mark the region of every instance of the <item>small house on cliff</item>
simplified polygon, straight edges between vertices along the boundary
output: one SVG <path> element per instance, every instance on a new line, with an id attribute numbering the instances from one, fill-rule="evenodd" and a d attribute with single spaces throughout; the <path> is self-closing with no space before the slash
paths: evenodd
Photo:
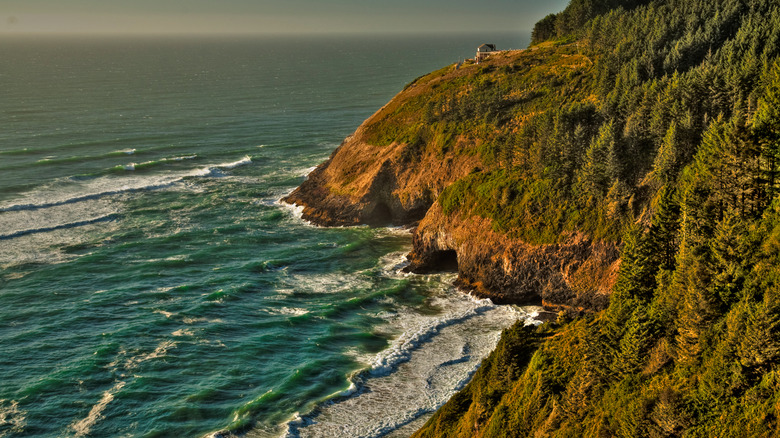
<path id="1" fill-rule="evenodd" d="M 488 57 L 492 53 L 497 51 L 495 44 L 482 44 L 477 48 L 477 52 L 475 57 L 475 61 L 478 62 Z"/>

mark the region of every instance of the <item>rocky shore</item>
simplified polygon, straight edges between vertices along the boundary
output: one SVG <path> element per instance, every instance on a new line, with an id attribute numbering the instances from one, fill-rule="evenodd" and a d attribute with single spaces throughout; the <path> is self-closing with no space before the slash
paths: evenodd
<path id="1" fill-rule="evenodd" d="M 403 225 L 415 227 L 409 271 L 421 273 L 457 268 L 459 285 L 497 303 L 542 304 L 549 310 L 571 309 L 576 311 L 599 310 L 606 307 L 610 290 L 615 281 L 620 261 L 617 244 L 592 239 L 581 233 L 571 233 L 555 244 L 533 245 L 494 229 L 489 219 L 461 214 L 446 215 L 436 199 L 446 187 L 459 179 L 488 167 L 476 154 L 463 152 L 473 149 L 479 139 L 461 137 L 456 140 L 456 146 L 443 153 L 426 147 L 415 149 L 415 156 L 409 158 L 410 143 L 397 140 L 384 147 L 370 144 L 368 133 L 374 125 L 393 116 L 395 110 L 434 85 L 435 80 L 414 82 L 366 121 L 334 151 L 330 158 L 313 170 L 305 182 L 282 201 L 303 207 L 303 218 L 320 226 L 385 225 Z"/>

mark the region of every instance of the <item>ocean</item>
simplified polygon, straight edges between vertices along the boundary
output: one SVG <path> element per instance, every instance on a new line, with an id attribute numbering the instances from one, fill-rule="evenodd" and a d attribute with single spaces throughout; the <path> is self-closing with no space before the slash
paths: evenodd
<path id="1" fill-rule="evenodd" d="M 496 344 L 502 329 L 521 319 L 532 322 L 536 308 L 500 307 L 453 289 L 454 273 L 419 276 L 401 272 L 412 239 L 408 229 L 320 228 L 302 221 L 296 208 L 279 203 L 363 121 L 416 77 L 469 56 L 483 40 L 476 35 L 368 37 L 364 36 L 192 38 L 7 37 L 0 41 L 0 344 L 0 436 L 144 436 L 375 437 L 408 435 L 465 383 Z M 502 35 L 489 42 L 520 48 L 528 43 L 522 36 Z"/>

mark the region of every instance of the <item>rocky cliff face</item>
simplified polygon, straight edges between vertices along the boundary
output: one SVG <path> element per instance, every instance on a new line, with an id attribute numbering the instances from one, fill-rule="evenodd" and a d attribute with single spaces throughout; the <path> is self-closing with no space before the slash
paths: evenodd
<path id="1" fill-rule="evenodd" d="M 324 226 L 337 226 L 367 224 L 376 226 L 413 224 L 421 219 L 444 188 L 456 180 L 465 176 L 480 165 L 479 159 L 473 155 L 439 154 L 424 151 L 410 160 L 407 151 L 410 145 L 398 141 L 386 146 L 374 146 L 365 139 L 365 127 L 384 115 L 384 108 L 368 120 L 334 152 L 328 160 L 313 171 L 304 183 L 282 201 L 304 207 L 303 218 L 316 224 Z"/>
<path id="2" fill-rule="evenodd" d="M 318 225 L 333 226 L 366 224 L 373 225 L 409 225 L 419 221 L 414 236 L 409 270 L 419 273 L 457 269 L 459 274 L 459 285 L 495 302 L 520 304 L 541 303 L 552 309 L 598 310 L 605 307 L 619 267 L 619 251 L 615 244 L 592 241 L 582 234 L 571 234 L 562 244 L 532 245 L 494 230 L 490 220 L 476 216 L 466 217 L 444 215 L 435 199 L 447 185 L 481 164 L 475 157 L 426 157 L 412 164 L 400 159 L 405 145 L 397 144 L 382 148 L 360 142 L 360 130 L 345 141 L 328 160 L 312 172 L 304 183 L 284 200 L 304 207 L 304 218 Z"/>
<path id="3" fill-rule="evenodd" d="M 439 205 L 435 204 L 420 224 L 414 235 L 414 250 L 409 256 L 411 263 L 409 269 L 415 272 L 422 273 L 457 264 L 459 284 L 499 303 L 525 304 L 542 302 L 548 308 L 573 308 L 577 310 L 596 310 L 606 307 L 610 291 L 616 279 L 620 261 L 618 248 L 613 244 L 593 241 L 581 234 L 571 234 L 560 244 L 530 245 L 521 240 L 493 230 L 491 221 L 480 217 L 449 217 L 443 214 Z"/>
<path id="4" fill-rule="evenodd" d="M 489 61 L 495 65 L 446 68 L 415 81 L 366 121 L 284 201 L 304 207 L 303 218 L 322 226 L 375 225 L 418 225 L 414 237 L 414 249 L 410 256 L 410 270 L 419 273 L 458 268 L 460 285 L 501 303 L 544 303 L 547 307 L 598 310 L 605 306 L 619 266 L 619 252 L 615 244 L 593 241 L 583 234 L 572 233 L 555 245 L 531 245 L 509 235 L 494 230 L 491 220 L 479 216 L 445 215 L 436 200 L 446 187 L 474 172 L 487 171 L 497 166 L 496 159 L 479 152 L 485 138 L 494 134 L 476 122 L 464 122 L 483 127 L 482 131 L 465 128 L 452 135 L 444 121 L 433 127 L 425 118 L 444 116 L 458 107 L 452 104 L 464 91 L 477 89 L 475 83 L 492 84 L 486 77 L 515 69 L 522 64 L 534 69 L 542 50 L 504 54 Z M 522 125 L 525 119 L 522 115 L 510 122 Z M 560 62 L 572 63 L 576 56 L 572 55 Z"/>

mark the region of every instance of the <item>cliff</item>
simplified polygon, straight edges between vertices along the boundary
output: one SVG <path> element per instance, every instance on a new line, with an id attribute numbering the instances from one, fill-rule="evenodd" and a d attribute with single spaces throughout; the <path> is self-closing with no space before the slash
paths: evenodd
<path id="1" fill-rule="evenodd" d="M 417 79 L 366 121 L 284 201 L 303 206 L 303 218 L 323 226 L 358 225 L 416 225 L 410 269 L 416 273 L 458 267 L 460 285 L 501 303 L 539 303 L 555 308 L 560 306 L 594 310 L 604 308 L 619 265 L 617 242 L 593 238 L 579 230 L 568 230 L 562 241 L 546 243 L 531 242 L 492 227 L 493 220 L 477 213 L 445 214 L 437 201 L 446 188 L 470 175 L 481 175 L 504 166 L 495 150 L 497 140 L 527 123 L 527 112 L 520 107 L 534 107 L 549 93 L 531 89 L 520 90 L 511 82 L 535 82 L 541 77 L 557 80 L 575 70 L 587 68 L 588 62 L 584 57 L 571 53 L 573 47 L 558 48 L 549 45 L 527 51 L 502 52 L 480 65 L 469 63 L 460 68 L 450 66 Z M 504 120 L 484 120 L 481 110 L 491 111 L 491 106 Z M 554 65 L 551 71 L 545 62 Z"/>
<path id="2" fill-rule="evenodd" d="M 460 286 L 474 291 L 481 296 L 491 298 L 494 302 L 519 304 L 542 303 L 548 308 L 573 307 L 579 310 L 605 309 L 619 266 L 619 252 L 614 244 L 595 241 L 580 233 L 571 233 L 561 243 L 533 245 L 523 240 L 494 230 L 490 220 L 477 216 L 446 216 L 439 205 L 435 203 L 414 233 L 414 251 L 409 255 L 411 272 L 424 272 L 435 270 L 450 257 L 455 257 L 459 274 L 458 282 Z"/>
<path id="3" fill-rule="evenodd" d="M 491 289 L 526 290 L 524 272 L 539 272 L 544 280 L 533 286 L 547 302 L 547 290 L 557 291 L 550 300 L 578 305 L 584 297 L 610 297 L 606 309 L 572 318 L 573 311 L 537 329 L 516 326 L 505 331 L 497 349 L 486 359 L 469 384 L 436 413 L 413 437 L 643 437 L 780 436 L 780 189 L 780 8 L 772 1 L 709 0 L 600 1 L 572 0 L 564 12 L 544 18 L 534 30 L 534 41 L 553 40 L 560 51 L 573 41 L 594 65 L 566 78 L 577 85 L 567 95 L 550 98 L 531 124 L 517 127 L 519 134 L 499 156 L 511 157 L 511 165 L 466 176 L 445 189 L 418 229 L 412 259 L 419 267 L 431 264 L 447 250 L 456 252 L 462 281 L 479 279 Z M 475 248 L 483 242 L 496 250 L 484 254 Z M 619 268 L 616 259 L 614 241 L 621 241 Z"/>
<path id="4" fill-rule="evenodd" d="M 409 225 L 421 220 L 438 195 L 447 185 L 469 173 L 480 162 L 473 156 L 466 156 L 452 153 L 444 156 L 429 153 L 415 157 L 411 162 L 407 156 L 410 145 L 404 142 L 396 142 L 383 146 L 375 146 L 366 139 L 366 129 L 378 119 L 386 117 L 405 95 L 400 95 L 362 124 L 352 136 L 348 137 L 329 159 L 310 173 L 304 183 L 283 200 L 289 203 L 303 206 L 303 218 L 320 226 L 345 226 L 363 224 L 379 226 L 388 225 Z"/>
<path id="5" fill-rule="evenodd" d="M 415 437 L 617 436 L 630 437 L 780 436 L 780 173 L 780 7 L 772 0 L 598 0 L 573 0 L 563 12 L 546 17 L 534 28 L 535 45 L 525 51 L 503 52 L 478 65 L 449 66 L 415 81 L 357 130 L 287 201 L 305 205 L 305 218 L 324 225 L 379 224 L 416 224 L 410 269 L 418 272 L 457 267 L 460 284 L 502 303 L 541 302 L 550 307 L 568 309 L 554 322 L 535 328 L 514 327 L 505 331 L 499 344 L 468 385 L 436 413 Z"/>

